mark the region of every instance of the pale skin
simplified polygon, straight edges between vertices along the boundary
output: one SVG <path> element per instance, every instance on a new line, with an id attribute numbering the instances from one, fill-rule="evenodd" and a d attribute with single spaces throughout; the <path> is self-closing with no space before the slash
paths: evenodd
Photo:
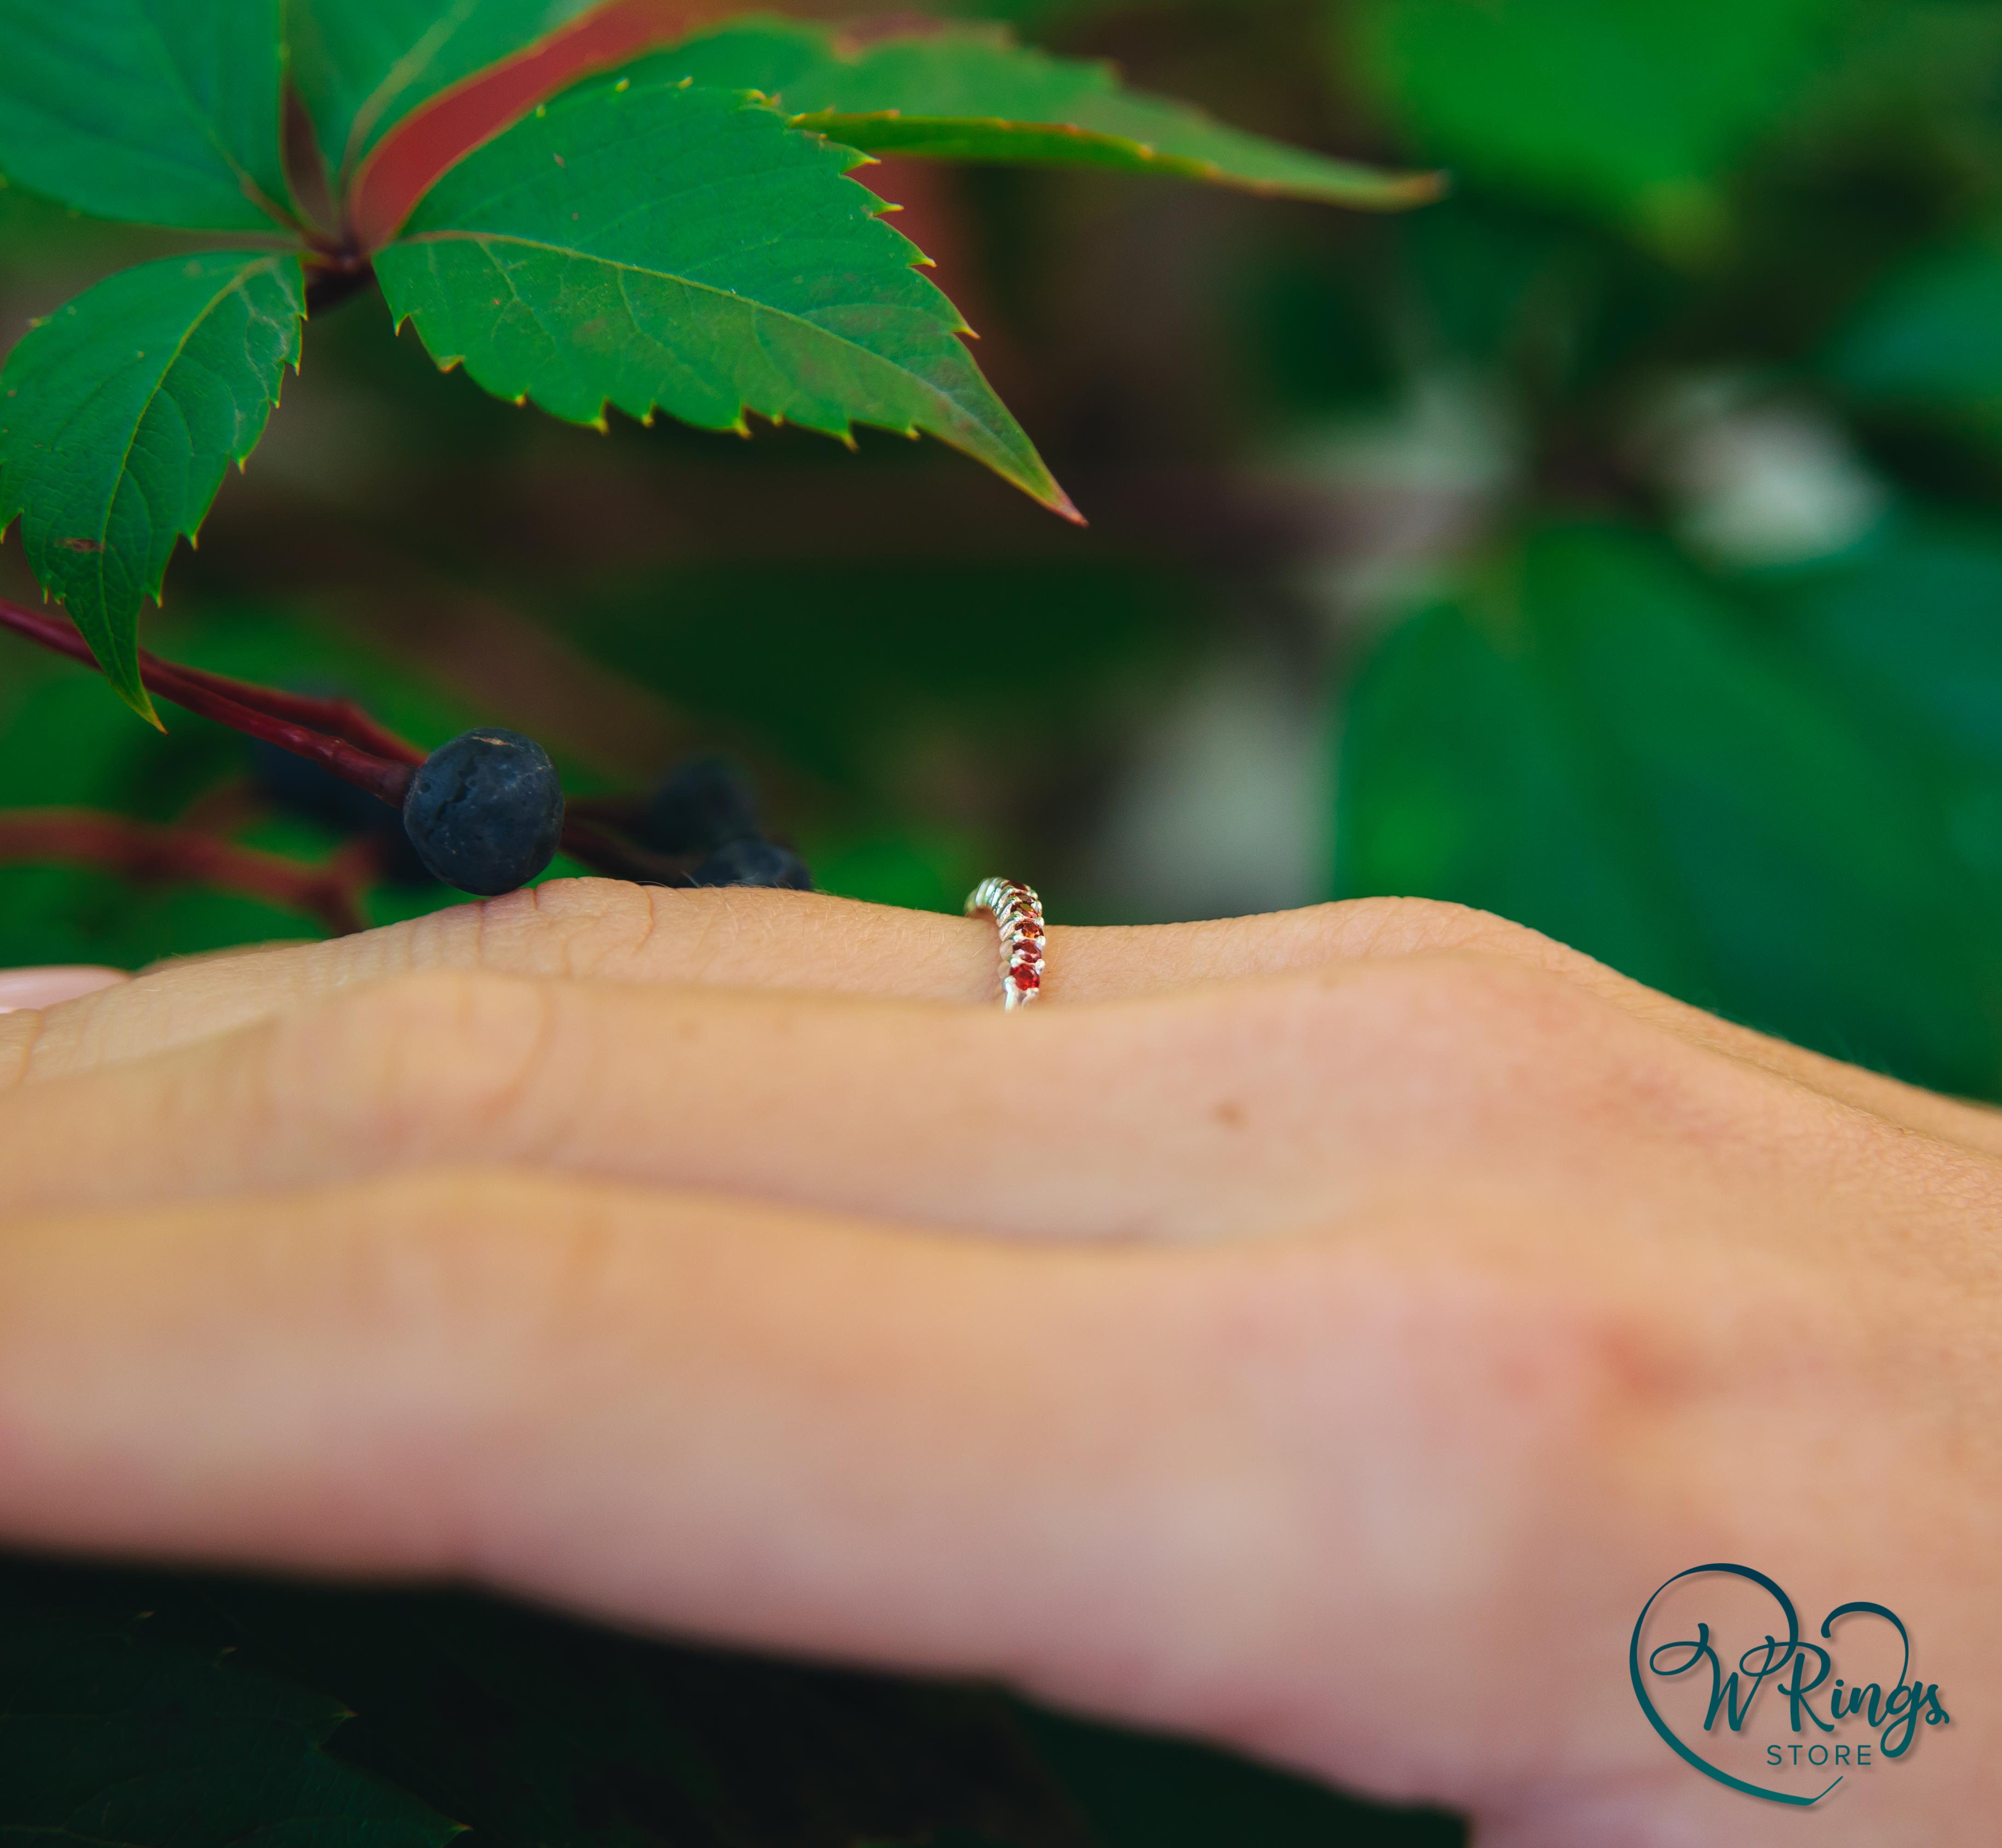
<path id="1" fill-rule="evenodd" d="M 1543 938 L 1456 908 L 1388 901 L 1163 930 L 1052 931 L 1045 1005 L 1013 1017 L 992 1006 L 992 926 L 786 893 L 677 893 L 580 881 L 337 943 L 189 964 L 0 1019 L 0 1539 L 97 1553 L 487 1585 L 649 1629 L 912 1670 L 989 1677 L 1079 1710 L 1203 1736 L 1378 1795 L 1465 1810 L 1485 1848 L 1989 1843 L 2002 1810 L 2002 1118 L 1782 1046 L 1663 999 Z M 1714 1559 L 1747 1562 L 1788 1585 L 1808 1623 L 1851 1598 L 1895 1605 L 1953 1723 L 1806 1811 L 1747 1799 L 1691 1771 L 1646 1725 L 1627 1683 L 1627 1639 L 1642 1603 L 1673 1572 Z"/>

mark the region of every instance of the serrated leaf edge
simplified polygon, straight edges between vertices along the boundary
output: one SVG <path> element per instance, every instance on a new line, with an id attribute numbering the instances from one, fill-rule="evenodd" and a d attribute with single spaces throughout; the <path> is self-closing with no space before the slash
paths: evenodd
<path id="1" fill-rule="evenodd" d="M 1219 162 L 1162 152 L 1150 143 L 1072 123 L 996 117 L 910 115 L 897 109 L 860 113 L 820 111 L 787 116 L 790 125 L 842 145 L 867 149 L 870 144 L 842 132 L 846 127 L 893 121 L 918 127 L 999 131 L 1004 133 L 1057 135 L 1120 153 L 1166 176 L 1188 179 L 1261 197 L 1296 198 L 1365 210 L 1400 210 L 1435 202 L 1450 190 L 1449 177 L 1442 171 L 1395 172 L 1316 155 L 1343 176 L 1320 186 L 1255 179 L 1232 173 Z M 962 161 L 961 155 L 929 155 L 922 148 L 899 145 L 887 150 L 906 158 Z M 1227 125 L 1205 116 L 1203 126 L 1223 130 Z M 1305 155 L 1308 150 L 1287 149 Z"/>
<path id="2" fill-rule="evenodd" d="M 385 249 L 431 242 L 499 242 L 541 250 L 668 281 L 741 303 L 748 298 L 699 281 L 513 234 L 451 229 L 410 233 L 396 237 Z M 874 155 L 786 119 L 767 95 L 753 89 L 727 92 L 740 99 L 746 107 L 775 114 L 794 131 L 848 159 L 839 171 L 874 207 L 869 216 L 879 222 L 898 207 L 881 200 L 852 176 L 858 170 L 880 163 Z M 996 472 L 1041 505 L 1073 524 L 1085 525 L 1083 515 L 1031 444 L 1030 451 L 1041 471 L 1041 476 L 997 469 Z M 756 309 L 811 329 L 818 336 L 840 342 L 876 364 L 895 364 L 814 321 L 766 303 L 753 302 Z M 936 284 L 925 278 L 940 305 L 950 312 L 950 323 L 940 323 L 948 337 L 978 338 L 956 304 Z M 735 422 L 711 426 L 694 425 L 748 438 L 748 415 L 766 417 L 776 426 L 785 420 L 741 402 Z M 846 417 L 838 429 L 802 422 L 799 425 L 856 449 L 856 419 Z M 919 247 L 893 227 L 886 225 L 909 253 L 909 267 L 915 270 L 936 267 Z M 915 441 L 928 433 L 914 422 L 902 425 L 860 420 L 866 427 L 883 429 Z M 595 418 L 574 420 L 603 432 L 609 428 L 605 411 L 613 403 L 609 397 L 601 399 Z M 467 363 L 466 354 L 431 354 L 440 370 L 448 371 Z M 546 117 L 548 99 L 517 120 Z M 694 87 L 692 78 L 686 77 L 661 88 L 683 91 Z M 394 317 L 397 333 L 415 317 L 413 310 Z M 519 406 L 534 398 L 531 391 L 507 400 Z M 619 93 L 630 88 L 628 78 L 610 87 Z M 650 407 L 640 420 L 650 423 L 655 407 Z M 947 403 L 946 393 L 933 394 Z"/>
<path id="3" fill-rule="evenodd" d="M 127 477 L 132 445 L 189 341 L 221 303 L 248 285 L 254 277 L 289 262 L 303 267 L 297 252 L 272 252 L 235 273 L 228 285 L 218 290 L 190 321 L 162 367 L 158 381 L 145 398 L 119 459 L 117 479 L 121 484 Z M 110 685 L 138 715 L 163 732 L 166 729 L 138 675 L 135 633 L 131 660 L 105 661 L 86 632 L 85 635 Z M 305 316 L 302 281 L 293 322 L 290 351 L 281 360 L 280 381 L 288 362 L 297 373 L 302 355 L 302 330 Z M 141 581 L 142 594 L 150 596 L 156 607 L 162 606 L 166 574 L 171 561 L 171 549 L 149 581 Z M 226 457 L 243 469 L 269 424 L 267 417 L 240 449 L 232 447 Z M 26 511 L 25 503 L 0 500 L 0 541 Z M 177 525 L 175 535 L 197 546 L 200 529 L 213 504 L 213 497 L 192 522 Z M 96 535 L 99 554 L 116 498 L 115 489 Z M 274 392 L 269 408 L 275 410 L 280 400 Z M 49 586 L 41 583 L 45 601 L 50 598 Z M 37 327 L 55 318 L 51 315 L 34 323 Z"/>
<path id="4" fill-rule="evenodd" d="M 398 246 L 452 242 L 504 245 L 538 250 L 673 284 L 754 308 L 757 312 L 807 328 L 819 337 L 835 340 L 876 364 L 895 364 L 891 361 L 804 316 L 694 279 L 511 233 L 458 230 L 419 232 L 396 240 Z M 799 426 L 856 448 L 854 432 L 857 423 L 916 440 L 927 433 L 915 420 L 902 424 L 845 417 L 838 427 L 793 419 Z M 1018 475 L 1006 476 L 1040 503 L 1074 521 L 1079 518 L 1074 504 L 1045 469 L 1045 485 Z M 777 426 L 787 420 L 741 403 L 734 423 L 696 426 L 748 437 L 748 415 L 760 416 Z M 940 324 L 949 338 L 973 333 L 950 298 L 938 291 L 940 301 L 953 309 L 954 323 Z M 595 418 L 564 420 L 604 431 L 609 427 L 605 413 L 614 401 L 602 398 Z M 467 363 L 465 353 L 431 355 L 441 370 L 450 371 Z M 535 399 L 532 389 L 507 400 L 518 406 Z M 396 319 L 397 331 L 416 316 L 412 310 Z"/>

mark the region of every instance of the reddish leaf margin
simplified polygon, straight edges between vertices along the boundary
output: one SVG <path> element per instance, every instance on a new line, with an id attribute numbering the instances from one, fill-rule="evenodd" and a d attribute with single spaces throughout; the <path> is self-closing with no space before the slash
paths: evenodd
<path id="1" fill-rule="evenodd" d="M 743 12 L 742 0 L 606 0 L 606 3 L 565 28 L 439 94 L 393 128 L 363 162 L 351 185 L 343 215 L 351 247 L 365 256 L 387 244 L 436 180 L 472 151 L 513 124 L 537 105 L 579 78 L 678 41 L 704 23 Z"/>

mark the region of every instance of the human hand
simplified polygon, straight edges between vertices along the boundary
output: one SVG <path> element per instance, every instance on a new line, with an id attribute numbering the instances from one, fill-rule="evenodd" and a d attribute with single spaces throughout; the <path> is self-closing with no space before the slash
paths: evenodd
<path id="1" fill-rule="evenodd" d="M 992 927 L 788 894 L 650 892 L 586 881 L 327 945 L 182 964 L 50 1010 L 0 1016 L 0 1533 L 23 1543 L 354 1574 L 462 1577 L 644 1625 L 914 1669 L 993 1676 L 1061 1703 L 1213 1738 L 1384 1795 L 1463 1808 L 1501 1848 L 1783 1840 L 1950 1844 L 1993 1835 L 1997 1624 L 1987 1582 L 1998 1518 L 1998 1119 L 1769 1041 L 1663 999 L 1528 933 L 1452 908 L 1383 901 L 1162 931 L 1052 932 L 1045 1006 L 1006 1018 L 991 1006 Z M 1816 1611 L 1854 1597 L 1895 1606 L 1955 1714 L 1948 1732 L 1814 1811 L 1774 1810 L 1700 1778 L 1648 1730 L 1627 1686 L 1627 1641 L 1641 1603 L 1672 1573 L 1720 1558 L 1757 1564 Z"/>

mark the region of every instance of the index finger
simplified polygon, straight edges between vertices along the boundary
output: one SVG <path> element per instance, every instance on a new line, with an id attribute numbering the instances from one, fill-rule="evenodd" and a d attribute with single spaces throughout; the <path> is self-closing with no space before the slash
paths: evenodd
<path id="1" fill-rule="evenodd" d="M 559 882 L 326 943 L 269 948 L 166 965 L 132 982 L 41 1016 L 0 1020 L 0 1083 L 33 1045 L 37 1072 L 59 1076 L 157 1052 L 232 1030 L 361 984 L 424 970 L 456 970 L 546 978 L 711 986 L 974 1005 L 999 1002 L 997 941 L 994 923 L 786 891 L 654 889 L 598 879 Z M 1359 954 L 1399 954 L 1423 947 L 1408 918 L 1393 929 L 1383 904 L 1369 901 L 1229 922 L 1116 929 L 1052 928 L 1043 997 L 1051 1003 L 1127 998 L 1206 982 L 1288 972 Z M 1504 933 L 1511 927 L 1452 908 L 1410 908 L 1444 914 Z"/>
<path id="2" fill-rule="evenodd" d="M 25 1075 L 31 1049 L 37 1076 L 66 1076 L 217 1036 L 355 986 L 410 972 L 441 970 L 989 1006 L 999 1002 L 997 941 L 992 922 L 884 907 L 822 894 L 752 889 L 670 890 L 595 879 L 561 881 L 347 938 L 172 964 L 44 1014 L 0 1015 L 0 1089 Z M 1050 929 L 1042 997 L 1054 1004 L 1141 998 L 1198 985 L 1310 971 L 1348 960 L 1471 950 L 1556 975 L 1677 1037 L 1799 1082 L 1876 1114 L 1985 1148 L 1997 1145 L 1993 1118 L 1725 1022 L 1662 995 L 1537 933 L 1457 905 L 1375 898 L 1246 919 L 1146 926 Z"/>

